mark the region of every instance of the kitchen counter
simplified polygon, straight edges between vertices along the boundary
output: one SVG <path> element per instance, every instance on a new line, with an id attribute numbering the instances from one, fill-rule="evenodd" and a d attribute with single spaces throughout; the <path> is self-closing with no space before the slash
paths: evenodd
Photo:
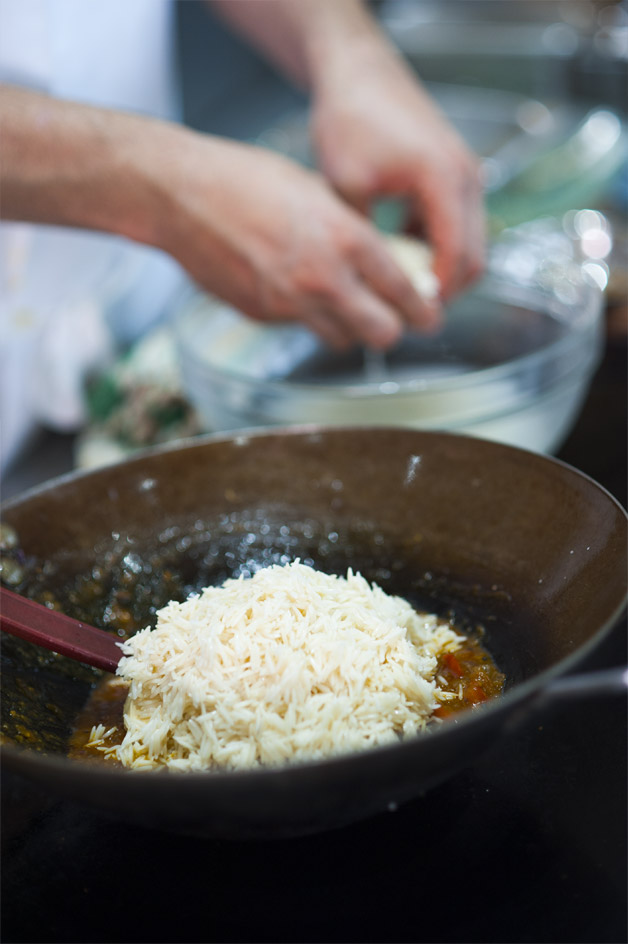
<path id="1" fill-rule="evenodd" d="M 49 796 L 14 775 L 3 775 L 2 939 L 7 942 L 386 941 L 481 942 L 625 942 L 626 938 L 626 849 L 627 743 L 625 699 L 609 697 L 560 705 L 539 713 L 450 781 L 397 810 L 344 829 L 304 839 L 272 842 L 211 841 L 127 826 L 71 802 Z M 596 479 L 626 504 L 626 359 L 624 342 L 610 342 L 581 417 L 559 456 Z M 71 438 L 48 436 L 5 481 L 4 497 L 70 466 Z M 626 664 L 626 624 L 624 620 L 582 668 L 587 669 Z"/>

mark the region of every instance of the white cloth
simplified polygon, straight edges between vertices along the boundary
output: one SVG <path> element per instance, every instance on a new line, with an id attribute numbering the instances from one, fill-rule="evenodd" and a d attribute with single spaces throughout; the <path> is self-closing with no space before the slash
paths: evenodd
<path id="1" fill-rule="evenodd" d="M 65 430 L 75 429 L 85 420 L 82 392 L 85 374 L 107 358 L 117 342 L 132 341 L 163 316 L 185 280 L 179 265 L 162 253 L 109 235 L 68 230 L 58 227 L 0 223 L 0 466 L 5 470 L 33 428 L 41 423 Z M 0 0 L 0 81 L 26 86 L 63 98 L 174 119 L 180 114 L 174 51 L 174 8 L 171 0 Z"/>

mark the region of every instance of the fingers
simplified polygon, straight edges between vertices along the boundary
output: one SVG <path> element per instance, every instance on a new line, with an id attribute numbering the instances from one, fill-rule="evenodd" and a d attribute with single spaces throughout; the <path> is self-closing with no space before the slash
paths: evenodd
<path id="1" fill-rule="evenodd" d="M 484 270 L 486 258 L 486 216 L 484 206 L 484 195 L 483 180 L 480 166 L 476 165 L 474 169 L 474 175 L 470 182 L 471 191 L 468 195 L 467 204 L 469 211 L 466 215 L 466 245 L 470 247 L 470 254 L 464 287 L 477 279 Z"/>
<path id="2" fill-rule="evenodd" d="M 358 225 L 351 230 L 344 247 L 338 246 L 333 259 L 309 284 L 310 303 L 301 306 L 301 319 L 336 347 L 354 343 L 362 343 L 376 349 L 387 349 L 399 341 L 404 329 L 410 327 L 429 333 L 440 327 L 442 319 L 440 305 L 436 299 L 427 299 L 421 296 L 392 256 L 384 239 L 368 224 L 358 221 Z"/>
<path id="3" fill-rule="evenodd" d="M 356 277 L 349 289 L 340 299 L 336 309 L 352 332 L 354 340 L 377 350 L 385 350 L 395 345 L 400 339 L 403 332 L 404 323 L 398 312 L 370 290 L 371 289 Z"/>
<path id="4" fill-rule="evenodd" d="M 441 315 L 438 300 L 421 298 L 410 279 L 394 259 L 384 238 L 366 221 L 342 204 L 334 203 L 333 224 L 319 229 L 311 218 L 306 229 L 305 242 L 296 239 L 292 245 L 298 247 L 289 264 L 265 272 L 261 286 L 248 313 L 266 320 L 300 320 L 334 348 L 343 349 L 357 343 L 365 344 L 375 349 L 388 349 L 399 341 L 405 328 L 410 327 L 429 332 L 441 325 Z"/>
<path id="5" fill-rule="evenodd" d="M 412 198 L 413 217 L 419 221 L 434 252 L 434 271 L 440 283 L 442 298 L 450 298 L 471 284 L 481 273 L 484 267 L 485 243 L 483 199 L 480 178 L 475 162 L 463 159 L 456 173 L 446 173 L 443 180 L 432 181 L 433 186 L 426 186 L 424 179 L 418 184 Z"/>
<path id="6" fill-rule="evenodd" d="M 442 325 L 442 313 L 440 303 L 436 298 L 429 298 L 421 294 L 411 280 L 391 254 L 389 247 L 379 235 L 373 233 L 371 237 L 362 241 L 355 251 L 356 266 L 363 280 L 376 295 L 395 311 L 398 317 L 409 326 L 425 332 L 432 332 Z"/>
<path id="7" fill-rule="evenodd" d="M 325 343 L 338 350 L 344 350 L 356 344 L 363 344 L 375 349 L 385 350 L 397 343 L 402 335 L 404 324 L 400 315 L 380 298 L 357 276 L 345 272 L 340 282 L 320 293 L 320 297 L 301 305 L 299 320 L 320 336 Z"/>
<path id="8" fill-rule="evenodd" d="M 364 218 L 368 218 L 370 214 L 371 204 L 370 189 L 357 187 L 344 186 L 335 181 L 333 183 L 334 189 L 340 198 Z"/>
<path id="9" fill-rule="evenodd" d="M 289 279 L 283 283 L 280 291 L 273 291 L 264 299 L 265 292 L 257 292 L 254 297 L 240 299 L 236 307 L 254 320 L 265 322 L 299 322 L 314 332 L 328 345 L 337 350 L 345 350 L 357 344 L 363 344 L 376 349 L 386 349 L 397 343 L 403 333 L 404 321 L 400 313 L 374 292 L 351 265 L 338 254 L 334 260 L 328 259 L 328 264 L 317 277 L 311 275 L 305 285 L 297 279 L 293 282 Z"/>
<path id="10" fill-rule="evenodd" d="M 323 308 L 310 307 L 302 313 L 301 322 L 316 334 L 330 347 L 339 351 L 345 350 L 357 342 L 355 334 L 338 315 L 336 311 Z"/>

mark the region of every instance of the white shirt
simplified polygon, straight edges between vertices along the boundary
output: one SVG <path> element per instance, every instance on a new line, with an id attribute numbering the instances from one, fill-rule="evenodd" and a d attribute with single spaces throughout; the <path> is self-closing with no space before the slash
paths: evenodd
<path id="1" fill-rule="evenodd" d="M 0 466 L 5 469 L 33 429 L 41 423 L 65 430 L 75 429 L 85 420 L 82 391 L 85 373 L 102 363 L 117 343 L 133 340 L 163 316 L 185 280 L 180 267 L 162 252 L 109 235 L 45 226 L 0 223 Z M 177 119 L 180 113 L 174 51 L 174 8 L 171 0 L 0 0 L 0 81 L 18 84 L 76 101 L 144 113 L 167 119 Z"/>

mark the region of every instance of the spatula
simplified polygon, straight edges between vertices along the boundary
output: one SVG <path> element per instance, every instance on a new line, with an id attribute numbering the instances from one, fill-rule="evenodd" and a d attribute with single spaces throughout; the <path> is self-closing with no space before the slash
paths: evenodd
<path id="1" fill-rule="evenodd" d="M 8 633 L 83 663 L 114 673 L 122 654 L 114 635 L 67 616 L 0 586 L 0 628 Z"/>

